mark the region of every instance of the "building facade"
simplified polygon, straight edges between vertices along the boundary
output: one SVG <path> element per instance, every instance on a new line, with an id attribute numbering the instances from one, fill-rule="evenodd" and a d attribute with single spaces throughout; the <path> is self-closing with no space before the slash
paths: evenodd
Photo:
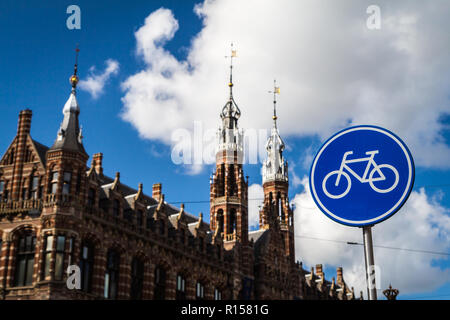
<path id="1" fill-rule="evenodd" d="M 326 281 L 321 264 L 308 271 L 295 261 L 294 236 L 294 216 L 288 200 L 288 166 L 283 156 L 284 144 L 278 132 L 275 112 L 274 123 L 267 145 L 268 157 L 263 166 L 264 204 L 260 212 L 260 230 L 248 232 L 248 178 L 244 175 L 242 159 L 243 149 L 243 134 L 237 123 L 241 113 L 233 97 L 231 74 L 229 84 L 230 96 L 220 115 L 222 122 L 217 135 L 216 169 L 210 182 L 210 224 L 204 221 L 202 213 L 197 217 L 186 212 L 182 204 L 179 209 L 165 202 L 161 183 L 153 183 L 151 196 L 145 193 L 142 183 L 134 189 L 121 182 L 120 172 L 111 177 L 103 173 L 101 152 L 94 154 L 88 167 L 89 156 L 85 151 L 79 121 L 80 109 L 76 98 L 77 65 L 70 80 L 72 88 L 69 98 L 63 108 L 63 120 L 52 146 L 48 147 L 34 140 L 30 135 L 32 110 L 20 111 L 16 135 L 0 161 L 0 299 L 251 299 L 355 299 L 353 291 L 346 284 L 343 278 L 342 268 L 338 268 L 336 280 Z M 78 283 L 73 275 L 80 275 Z"/>

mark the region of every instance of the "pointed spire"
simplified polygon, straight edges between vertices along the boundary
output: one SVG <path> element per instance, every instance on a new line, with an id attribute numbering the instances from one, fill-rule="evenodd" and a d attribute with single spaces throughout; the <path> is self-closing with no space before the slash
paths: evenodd
<path id="1" fill-rule="evenodd" d="M 76 53 L 74 69 L 74 73 L 70 78 L 70 82 L 72 86 L 72 91 L 75 91 L 76 87 L 77 84 L 79 80 L 77 75 L 78 63 L 78 54 L 79 52 L 78 43 L 75 50 L 76 52 Z"/>
<path id="2" fill-rule="evenodd" d="M 288 178 L 287 162 L 283 156 L 283 152 L 285 148 L 284 142 L 279 134 L 277 126 L 276 99 L 276 95 L 280 93 L 280 88 L 276 84 L 276 80 L 274 80 L 274 87 L 273 91 L 268 92 L 273 94 L 273 114 L 272 118 L 274 122 L 272 130 L 269 138 L 266 144 L 266 148 L 268 156 L 263 165 L 263 183 L 267 181 L 271 181 L 273 180 L 287 182 Z"/>
<path id="3" fill-rule="evenodd" d="M 230 92 L 229 99 L 223 108 L 221 114 L 221 119 L 228 119 L 225 127 L 229 129 L 235 128 L 237 125 L 237 119 L 239 119 L 241 113 L 239 108 L 236 103 L 233 97 L 233 93 L 232 89 L 234 85 L 233 84 L 232 71 L 233 73 L 233 58 L 237 57 L 236 51 L 233 47 L 233 42 L 231 45 L 231 52 L 230 56 L 225 56 L 226 58 L 230 58 L 230 77 L 228 85 Z M 232 119 L 235 121 L 230 121 Z"/>
<path id="4" fill-rule="evenodd" d="M 58 131 L 56 140 L 50 150 L 67 149 L 65 150 L 75 151 L 86 154 L 82 142 L 82 131 L 79 125 L 78 117 L 80 112 L 80 109 L 76 97 L 76 86 L 78 82 L 77 70 L 78 60 L 78 54 L 79 50 L 77 45 L 74 69 L 74 73 L 69 79 L 72 87 L 70 95 L 63 108 L 63 112 L 64 118 Z"/>
<path id="5" fill-rule="evenodd" d="M 273 91 L 269 91 L 269 93 L 273 93 L 273 117 L 272 117 L 274 121 L 274 128 L 277 128 L 276 119 L 277 121 L 276 108 L 276 103 L 277 103 L 276 99 L 276 95 L 279 94 L 280 94 L 280 88 L 276 86 L 276 81 L 274 78 L 274 89 Z"/>

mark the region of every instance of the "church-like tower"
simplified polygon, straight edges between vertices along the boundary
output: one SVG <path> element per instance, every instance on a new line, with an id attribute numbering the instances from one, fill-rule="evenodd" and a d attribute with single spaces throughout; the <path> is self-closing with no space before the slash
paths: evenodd
<path id="1" fill-rule="evenodd" d="M 240 118 L 241 112 L 233 97 L 232 67 L 232 60 L 236 52 L 232 50 L 231 58 L 229 89 L 230 93 L 229 98 L 222 110 L 220 115 L 222 123 L 217 133 L 216 166 L 216 170 L 211 178 L 210 193 L 210 212 L 211 228 L 217 237 L 219 234 L 223 239 L 225 243 L 225 248 L 231 249 L 237 241 L 244 245 L 248 244 L 248 181 L 244 180 L 243 163 L 243 134 L 242 130 L 238 128 L 238 119 Z"/>
<path id="2" fill-rule="evenodd" d="M 294 260 L 294 235 L 293 212 L 289 204 L 288 191 L 289 187 L 288 168 L 288 164 L 283 155 L 285 144 L 280 136 L 277 126 L 276 103 L 276 96 L 279 92 L 279 89 L 274 82 L 274 98 L 273 102 L 274 106 L 273 121 L 273 125 L 270 136 L 266 144 L 267 158 L 263 164 L 262 171 L 262 175 L 264 195 L 264 205 L 260 212 L 260 229 L 267 229 L 274 228 L 282 233 L 285 245 L 285 253 Z"/>
<path id="3" fill-rule="evenodd" d="M 72 87 L 70 95 L 63 109 L 63 120 L 57 133 L 57 137 L 52 147 L 47 151 L 46 158 L 46 184 L 44 192 L 47 202 L 52 203 L 43 213 L 49 213 L 55 210 L 60 210 L 56 207 L 68 207 L 68 205 L 82 204 L 84 197 L 84 188 L 86 172 L 86 162 L 89 156 L 87 154 L 82 143 L 82 132 L 79 123 L 79 118 L 80 110 L 76 96 L 76 87 L 78 82 L 77 69 L 77 61 L 74 67 L 74 73 L 70 78 L 70 82 Z"/>

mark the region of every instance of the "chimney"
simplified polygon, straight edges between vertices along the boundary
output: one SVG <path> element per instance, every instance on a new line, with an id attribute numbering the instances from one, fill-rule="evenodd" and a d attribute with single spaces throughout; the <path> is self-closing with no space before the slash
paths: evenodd
<path id="1" fill-rule="evenodd" d="M 155 200 L 160 201 L 162 192 L 162 184 L 160 183 L 155 183 L 157 184 L 153 184 L 152 189 L 152 196 Z"/>
<path id="2" fill-rule="evenodd" d="M 17 135 L 20 136 L 25 136 L 29 134 L 30 132 L 31 124 L 32 112 L 29 108 L 24 110 L 20 111 L 17 131 Z"/>
<path id="3" fill-rule="evenodd" d="M 323 271 L 322 267 L 322 264 L 317 264 L 316 267 L 316 274 L 320 276 L 321 278 L 322 276 Z"/>
<path id="4" fill-rule="evenodd" d="M 94 169 L 98 175 L 103 175 L 102 161 L 103 155 L 102 153 L 97 153 L 93 155 L 93 163 Z"/>
<path id="5" fill-rule="evenodd" d="M 337 280 L 336 282 L 341 285 L 342 283 L 343 285 L 343 269 L 342 267 L 338 267 L 336 273 L 337 271 Z"/>

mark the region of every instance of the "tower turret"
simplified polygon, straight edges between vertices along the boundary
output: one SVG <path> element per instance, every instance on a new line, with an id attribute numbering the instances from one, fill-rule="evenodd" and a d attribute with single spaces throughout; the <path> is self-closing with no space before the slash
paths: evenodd
<path id="1" fill-rule="evenodd" d="M 52 147 L 47 151 L 46 160 L 46 189 L 47 201 L 52 204 L 62 204 L 66 207 L 70 204 L 84 199 L 84 186 L 86 167 L 86 163 L 88 156 L 84 148 L 82 141 L 82 132 L 79 123 L 79 119 L 80 109 L 76 97 L 76 87 L 78 82 L 77 69 L 77 62 L 79 49 L 77 48 L 73 75 L 69 79 L 72 87 L 70 95 L 63 108 L 63 120 L 57 133 L 57 137 Z M 49 209 L 53 207 L 49 206 Z"/>
<path id="2" fill-rule="evenodd" d="M 220 115 L 222 122 L 217 134 L 216 165 L 216 169 L 211 180 L 210 193 L 211 209 L 210 207 L 211 229 L 221 235 L 224 240 L 226 249 L 233 247 L 236 241 L 246 245 L 248 241 L 248 184 L 245 179 L 242 165 L 243 153 L 243 132 L 238 127 L 238 122 L 241 112 L 234 99 L 232 90 L 233 86 L 232 76 L 233 64 L 233 60 L 236 56 L 236 52 L 232 46 L 230 58 L 230 80 L 228 85 L 230 92 L 229 98 L 222 110 Z"/>
<path id="3" fill-rule="evenodd" d="M 288 165 L 283 156 L 285 145 L 280 135 L 277 127 L 276 100 L 276 95 L 280 93 L 280 89 L 276 85 L 274 80 L 273 102 L 273 126 L 271 130 L 271 134 L 266 144 L 267 158 L 263 164 L 262 171 L 262 175 L 264 195 L 264 204 L 260 212 L 260 229 L 265 229 L 274 228 L 282 233 L 285 241 L 285 253 L 290 256 L 294 262 L 294 235 L 293 212 L 289 204 L 288 191 L 289 187 L 288 170 Z"/>

